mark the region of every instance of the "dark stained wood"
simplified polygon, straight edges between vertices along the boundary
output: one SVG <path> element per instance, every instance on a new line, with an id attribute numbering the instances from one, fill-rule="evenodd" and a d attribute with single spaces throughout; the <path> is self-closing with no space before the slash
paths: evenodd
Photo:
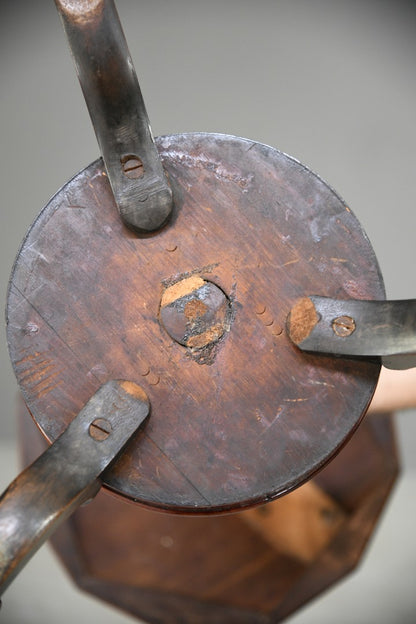
<path id="1" fill-rule="evenodd" d="M 344 576 L 357 565 L 397 474 L 397 456 L 391 417 L 374 415 L 366 418 L 349 443 L 314 480 L 276 501 L 255 509 L 222 516 L 194 517 L 160 513 L 127 502 L 103 489 L 93 502 L 77 511 L 52 537 L 53 546 L 76 583 L 83 589 L 151 624 L 276 624 Z M 43 450 L 45 442 L 23 408 L 19 419 L 24 458 L 27 463 Z M 266 526 L 269 517 L 274 519 L 273 525 Z"/>
<path id="2" fill-rule="evenodd" d="M 170 225 L 157 235 L 139 239 L 122 225 L 100 160 L 77 175 L 51 201 L 33 225 L 21 249 L 12 277 L 8 303 L 8 337 L 12 362 L 29 409 L 47 437 L 53 441 L 102 382 L 112 378 L 130 379 L 145 388 L 153 409 L 146 429 L 121 457 L 107 487 L 148 505 L 176 511 L 208 512 L 234 509 L 282 495 L 311 476 L 340 448 L 358 424 L 373 394 L 379 371 L 378 364 L 317 357 L 301 353 L 286 336 L 285 319 L 296 300 L 311 294 L 343 298 L 384 298 L 383 284 L 371 246 L 351 211 L 325 183 L 299 163 L 273 149 L 253 142 L 221 135 L 193 134 L 160 138 L 157 144 L 174 192 L 175 210 Z M 159 316 L 163 292 L 178 281 L 195 276 L 214 283 L 227 295 L 231 309 L 227 329 L 215 342 L 195 350 L 177 343 L 165 330 Z"/>
<path id="3" fill-rule="evenodd" d="M 101 488 L 100 476 L 124 448 L 132 435 L 148 416 L 150 407 L 146 395 L 140 387 L 128 381 L 112 380 L 102 386 L 84 407 L 61 436 L 27 468 L 12 481 L 0 497 L 0 593 L 2 594 L 42 544 L 60 524 L 80 506 L 95 496 Z M 97 418 L 98 413 L 103 417 Z"/>

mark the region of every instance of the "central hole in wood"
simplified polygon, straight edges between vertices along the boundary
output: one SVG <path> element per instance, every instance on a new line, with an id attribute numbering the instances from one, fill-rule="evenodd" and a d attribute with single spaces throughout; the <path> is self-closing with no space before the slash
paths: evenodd
<path id="1" fill-rule="evenodd" d="M 219 340 L 229 326 L 230 310 L 230 301 L 223 291 L 214 283 L 195 275 L 178 281 L 168 286 L 162 294 L 160 312 L 160 319 L 164 328 L 173 339 L 184 346 L 194 349 L 200 349 Z"/>

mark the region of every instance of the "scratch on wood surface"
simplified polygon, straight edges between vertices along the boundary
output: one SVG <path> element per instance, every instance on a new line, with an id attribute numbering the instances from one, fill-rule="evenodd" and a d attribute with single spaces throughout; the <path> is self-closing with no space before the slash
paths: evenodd
<path id="1" fill-rule="evenodd" d="M 321 386 L 335 388 L 335 385 L 327 382 L 315 380 L 309 380 L 309 384 L 312 385 L 319 385 Z"/>
<path id="2" fill-rule="evenodd" d="M 61 383 L 59 382 L 52 384 L 53 380 L 60 375 L 61 371 L 57 371 L 46 377 L 40 377 L 38 381 L 34 383 L 31 389 L 32 391 L 37 393 L 38 397 L 42 397 L 47 393 L 49 388 L 53 385 L 55 387 Z"/>
<path id="3" fill-rule="evenodd" d="M 256 410 L 257 417 L 255 418 L 262 424 L 264 428 L 260 435 L 261 436 L 263 436 L 272 427 L 281 416 L 283 412 L 284 408 L 280 406 L 277 410 L 276 414 L 272 420 L 273 421 L 269 421 L 260 411 L 261 410 Z"/>
<path id="4" fill-rule="evenodd" d="M 27 363 L 31 363 L 34 360 L 38 358 L 42 355 L 40 352 L 34 352 L 33 354 L 29 354 L 22 358 L 23 359 L 18 360 L 15 362 L 15 366 L 18 367 L 23 365 Z"/>
<path id="5" fill-rule="evenodd" d="M 295 259 L 289 260 L 284 263 L 280 264 L 276 264 L 271 261 L 267 263 L 267 266 L 275 270 L 280 270 L 286 268 L 286 267 L 300 262 L 301 259 L 298 255 Z M 248 263 L 244 265 L 244 270 L 253 270 L 257 271 L 262 266 L 257 260 L 255 263 Z"/>
<path id="6" fill-rule="evenodd" d="M 20 325 L 16 325 L 11 322 L 14 316 L 17 311 L 22 305 L 26 304 L 26 300 L 22 297 L 16 302 L 13 296 L 13 300 L 9 296 L 9 303 L 8 307 L 7 314 L 8 325 L 10 328 L 21 329 Z M 12 281 L 11 283 L 11 287 L 15 287 Z"/>
<path id="7" fill-rule="evenodd" d="M 160 376 L 156 374 L 152 373 L 151 372 L 149 376 L 147 376 L 147 380 L 149 384 L 150 385 L 155 386 L 159 384 L 160 380 Z"/>
<path id="8" fill-rule="evenodd" d="M 46 384 L 49 384 L 56 377 L 62 372 L 60 371 L 56 371 L 50 374 L 49 375 L 49 370 L 46 374 L 44 370 L 39 371 L 39 377 L 35 384 L 34 385 L 35 388 L 40 389 Z M 47 367 L 50 368 L 52 367 Z"/>
<path id="9" fill-rule="evenodd" d="M 254 174 L 250 173 L 244 174 L 237 166 L 237 165 L 226 167 L 224 159 L 220 159 L 212 158 L 208 155 L 202 153 L 198 155 L 191 155 L 187 152 L 176 149 L 169 149 L 169 155 L 180 162 L 182 166 L 194 169 L 201 169 L 210 172 L 219 180 L 224 180 L 235 183 L 241 188 L 245 189 L 250 186 L 254 178 Z"/>
<path id="10" fill-rule="evenodd" d="M 47 385 L 39 391 L 39 387 L 38 390 L 38 398 L 42 398 L 46 395 L 51 392 L 62 384 L 62 380 L 61 380 L 57 382 L 56 383 Z"/>
<path id="11" fill-rule="evenodd" d="M 95 190 L 94 185 L 89 180 L 88 185 L 92 191 L 94 198 L 97 204 L 99 205 L 99 202 L 98 197 Z"/>
<path id="12" fill-rule="evenodd" d="M 269 421 L 264 415 L 261 410 L 257 408 L 255 411 L 256 417 L 257 422 L 261 423 L 266 429 L 270 427 L 270 423 Z"/>
<path id="13" fill-rule="evenodd" d="M 41 376 L 43 371 L 40 371 L 38 367 L 33 368 L 35 369 L 28 369 L 20 378 L 20 383 L 24 384 L 25 385 L 32 385 L 32 383 L 38 383 L 38 381 Z"/>
<path id="14" fill-rule="evenodd" d="M 47 263 L 49 263 L 49 261 L 47 257 L 42 253 L 38 250 L 35 250 L 36 258 L 36 260 L 40 259 Z"/>
<path id="15" fill-rule="evenodd" d="M 337 219 L 336 224 L 341 227 L 349 236 L 351 233 L 350 229 L 339 219 Z"/>
<path id="16" fill-rule="evenodd" d="M 20 377 L 19 383 L 37 394 L 38 398 L 41 398 L 57 387 L 62 383 L 62 379 L 54 382 L 54 380 L 63 373 L 61 369 L 57 370 L 53 362 L 48 358 L 44 358 L 42 353 L 36 352 L 25 357 L 15 363 L 16 368 L 23 368 L 27 365 L 26 369 Z"/>
<path id="17" fill-rule="evenodd" d="M 282 265 L 280 266 L 284 267 L 288 266 L 292 264 L 298 263 L 301 260 L 298 258 L 296 259 L 294 259 L 290 261 L 288 261 Z"/>

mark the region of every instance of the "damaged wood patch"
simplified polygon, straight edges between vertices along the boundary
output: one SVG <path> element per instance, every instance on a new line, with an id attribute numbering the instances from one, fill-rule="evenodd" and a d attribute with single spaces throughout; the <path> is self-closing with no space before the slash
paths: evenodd
<path id="1" fill-rule="evenodd" d="M 160 319 L 163 326 L 172 339 L 180 344 L 194 350 L 202 349 L 211 345 L 219 340 L 229 326 L 230 320 L 230 303 L 228 298 L 222 290 L 212 282 L 203 279 L 197 275 L 193 275 L 168 286 L 162 294 L 160 312 Z"/>
<path id="2" fill-rule="evenodd" d="M 301 344 L 310 334 L 319 321 L 319 317 L 312 301 L 308 296 L 301 299 L 293 306 L 288 318 L 288 333 L 292 341 L 297 345 Z"/>

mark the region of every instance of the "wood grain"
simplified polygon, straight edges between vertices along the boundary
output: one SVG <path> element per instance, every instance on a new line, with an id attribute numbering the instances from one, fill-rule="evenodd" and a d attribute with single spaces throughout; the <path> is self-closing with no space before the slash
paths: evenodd
<path id="1" fill-rule="evenodd" d="M 272 499 L 294 488 L 315 473 L 346 441 L 358 424 L 373 394 L 379 371 L 378 364 L 317 357 L 299 352 L 285 333 L 286 318 L 295 300 L 313 294 L 344 298 L 384 298 L 384 289 L 374 254 L 364 232 L 347 206 L 324 182 L 300 164 L 276 150 L 253 142 L 223 135 L 193 134 L 159 138 L 158 147 L 174 193 L 175 209 L 171 223 L 156 235 L 139 239 L 121 224 L 101 160 L 79 173 L 48 203 L 25 239 L 14 268 L 8 302 L 8 338 L 13 365 L 29 409 L 47 437 L 53 441 L 98 386 L 109 378 L 128 378 L 144 387 L 153 408 L 148 426 L 117 463 L 113 478 L 106 485 L 113 490 L 150 506 L 184 512 L 207 512 L 234 509 Z M 178 344 L 165 330 L 159 317 L 162 294 L 167 287 L 188 278 L 212 281 L 227 295 L 231 309 L 228 329 L 219 339 L 199 350 Z"/>
<path id="2" fill-rule="evenodd" d="M 287 495 L 265 505 L 243 511 L 239 515 L 240 519 L 244 521 L 268 543 L 275 550 L 296 560 L 306 563 L 313 562 L 339 531 L 347 516 L 343 509 L 334 498 L 330 497 L 312 480 Z"/>

